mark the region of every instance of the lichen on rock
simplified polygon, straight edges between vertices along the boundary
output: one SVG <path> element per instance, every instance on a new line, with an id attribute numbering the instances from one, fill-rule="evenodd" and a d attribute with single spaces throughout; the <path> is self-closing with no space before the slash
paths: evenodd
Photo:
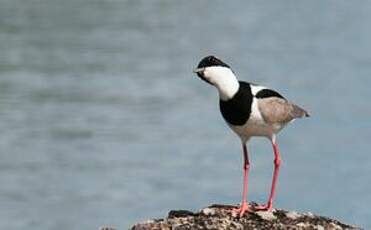
<path id="1" fill-rule="evenodd" d="M 250 212 L 241 217 L 240 217 L 232 210 L 237 206 L 227 205 L 212 205 L 197 212 L 193 212 L 185 210 L 170 211 L 168 217 L 163 219 L 157 219 L 134 225 L 131 229 L 134 230 L 147 230 L 151 229 L 166 230 L 171 230 L 208 229 L 234 229 L 238 230 L 247 229 L 271 230 L 280 229 L 286 229 L 335 230 L 350 229 L 348 230 L 362 229 L 350 225 L 344 224 L 336 220 L 321 216 L 318 216 L 311 213 L 306 214 L 276 209 L 269 211 Z"/>

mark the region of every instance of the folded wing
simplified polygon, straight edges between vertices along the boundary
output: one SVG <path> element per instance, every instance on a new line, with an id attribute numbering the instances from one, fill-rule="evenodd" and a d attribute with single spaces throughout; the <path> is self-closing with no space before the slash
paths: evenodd
<path id="1" fill-rule="evenodd" d="M 305 110 L 281 97 L 271 96 L 273 97 L 258 98 L 258 107 L 261 114 L 263 118 L 268 124 L 283 123 L 287 123 L 296 118 L 308 117 L 309 115 Z"/>

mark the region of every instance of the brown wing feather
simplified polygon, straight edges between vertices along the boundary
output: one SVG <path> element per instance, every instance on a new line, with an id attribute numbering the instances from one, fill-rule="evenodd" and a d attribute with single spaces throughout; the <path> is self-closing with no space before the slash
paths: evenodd
<path id="1" fill-rule="evenodd" d="M 270 124 L 279 123 L 287 123 L 296 118 L 300 118 L 305 116 L 309 116 L 309 115 L 305 110 L 294 104 L 293 104 L 282 98 L 274 97 L 270 97 L 268 98 L 259 99 L 258 102 L 258 107 L 265 121 L 266 122 Z"/>

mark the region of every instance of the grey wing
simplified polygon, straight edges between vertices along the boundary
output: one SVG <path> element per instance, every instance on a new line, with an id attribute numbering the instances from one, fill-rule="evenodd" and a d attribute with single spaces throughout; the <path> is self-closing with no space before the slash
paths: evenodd
<path id="1" fill-rule="evenodd" d="M 305 110 L 294 104 L 287 101 L 286 99 L 277 97 L 269 97 L 263 98 L 258 99 L 258 106 L 259 110 L 262 115 L 263 119 L 269 124 L 282 123 L 287 123 L 296 118 L 308 117 L 310 115 Z"/>

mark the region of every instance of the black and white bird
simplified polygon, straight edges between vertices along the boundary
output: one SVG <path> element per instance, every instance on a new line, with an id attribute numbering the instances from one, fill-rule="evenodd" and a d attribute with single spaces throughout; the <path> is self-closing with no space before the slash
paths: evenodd
<path id="1" fill-rule="evenodd" d="M 219 102 L 221 114 L 228 125 L 240 138 L 242 143 L 244 163 L 243 164 L 243 189 L 241 206 L 235 209 L 241 217 L 246 211 L 267 210 L 271 210 L 273 205 L 278 174 L 281 160 L 276 139 L 276 135 L 291 121 L 295 119 L 310 116 L 305 110 L 290 102 L 277 92 L 266 87 L 251 83 L 242 81 L 238 81 L 230 66 L 214 56 L 207 56 L 200 61 L 197 67 L 194 71 L 202 80 L 216 87 L 219 94 Z M 250 138 L 255 136 L 267 137 L 272 143 L 274 155 L 274 170 L 270 194 L 266 205 L 260 205 L 253 207 L 249 207 L 246 198 L 248 190 L 248 175 L 250 166 L 246 144 Z"/>

